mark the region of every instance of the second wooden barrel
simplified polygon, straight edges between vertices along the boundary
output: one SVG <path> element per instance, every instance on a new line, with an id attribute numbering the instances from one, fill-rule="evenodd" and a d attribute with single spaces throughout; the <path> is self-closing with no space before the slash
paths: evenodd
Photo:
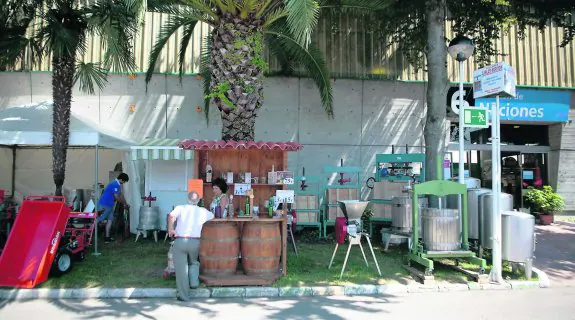
<path id="1" fill-rule="evenodd" d="M 280 225 L 279 221 L 263 221 L 254 220 L 246 222 L 243 228 L 241 243 L 241 248 L 242 266 L 246 275 L 263 275 L 276 273 L 278 272 L 281 253 L 281 248 L 282 244 L 280 230 Z"/>
<path id="2" fill-rule="evenodd" d="M 200 274 L 215 276 L 235 274 L 239 261 L 239 251 L 240 247 L 238 226 L 236 222 L 208 222 L 203 225 L 200 244 Z"/>

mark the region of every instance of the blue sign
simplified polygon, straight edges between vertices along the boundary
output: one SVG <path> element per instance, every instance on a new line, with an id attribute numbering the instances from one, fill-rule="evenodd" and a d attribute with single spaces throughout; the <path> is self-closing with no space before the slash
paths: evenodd
<path id="1" fill-rule="evenodd" d="M 518 88 L 516 98 L 500 98 L 500 119 L 504 121 L 527 121 L 550 122 L 567 122 L 570 108 L 571 96 L 571 91 L 549 90 L 542 90 L 524 89 Z M 496 98 L 480 98 L 475 100 L 475 106 L 491 109 L 496 103 Z"/>

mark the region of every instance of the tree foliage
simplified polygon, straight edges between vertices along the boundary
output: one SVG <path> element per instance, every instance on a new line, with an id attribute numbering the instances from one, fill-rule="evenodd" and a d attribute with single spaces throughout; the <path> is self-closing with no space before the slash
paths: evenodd
<path id="1" fill-rule="evenodd" d="M 502 53 L 497 51 L 494 44 L 504 32 L 509 32 L 511 26 L 516 26 L 520 38 L 524 37 L 526 28 L 531 25 L 544 30 L 550 23 L 565 29 L 561 45 L 566 46 L 575 37 L 575 1 L 565 0 L 446 0 L 446 21 L 451 22 L 455 33 L 466 35 L 474 40 L 476 44 L 476 52 L 474 56 L 479 65 L 485 65 L 495 56 Z M 395 0 L 388 10 L 377 12 L 373 26 L 382 42 L 391 39 L 391 43 L 397 44 L 405 58 L 409 63 L 418 68 L 423 68 L 425 64 L 424 56 L 427 48 L 426 11 L 426 5 L 436 5 L 434 1 L 424 0 Z"/>

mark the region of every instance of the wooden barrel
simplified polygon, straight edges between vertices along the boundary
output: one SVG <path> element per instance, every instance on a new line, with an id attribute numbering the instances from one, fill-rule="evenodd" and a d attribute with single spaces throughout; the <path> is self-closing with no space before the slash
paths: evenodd
<path id="1" fill-rule="evenodd" d="M 244 224 L 241 243 L 242 265 L 244 272 L 248 275 L 264 275 L 277 273 L 279 268 L 282 241 L 281 240 L 280 225 L 279 221 L 264 221 L 252 220 Z"/>
<path id="2" fill-rule="evenodd" d="M 200 274 L 214 276 L 235 274 L 237 268 L 239 259 L 239 235 L 237 223 L 231 222 L 208 222 L 203 225 L 200 243 Z"/>

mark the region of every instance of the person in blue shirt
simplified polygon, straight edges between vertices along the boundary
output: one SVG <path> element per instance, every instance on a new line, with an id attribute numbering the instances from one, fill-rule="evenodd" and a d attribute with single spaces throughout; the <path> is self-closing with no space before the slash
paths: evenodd
<path id="1" fill-rule="evenodd" d="M 107 221 L 105 229 L 105 244 L 114 241 L 114 240 L 110 235 L 111 228 L 114 217 L 114 206 L 116 201 L 124 205 L 124 207 L 128 208 L 130 207 L 125 200 L 121 193 L 121 185 L 129 181 L 129 176 L 125 173 L 120 173 L 118 177 L 108 184 L 105 188 L 98 203 L 99 209 L 102 213 L 97 219 L 98 223 L 105 221 Z"/>

